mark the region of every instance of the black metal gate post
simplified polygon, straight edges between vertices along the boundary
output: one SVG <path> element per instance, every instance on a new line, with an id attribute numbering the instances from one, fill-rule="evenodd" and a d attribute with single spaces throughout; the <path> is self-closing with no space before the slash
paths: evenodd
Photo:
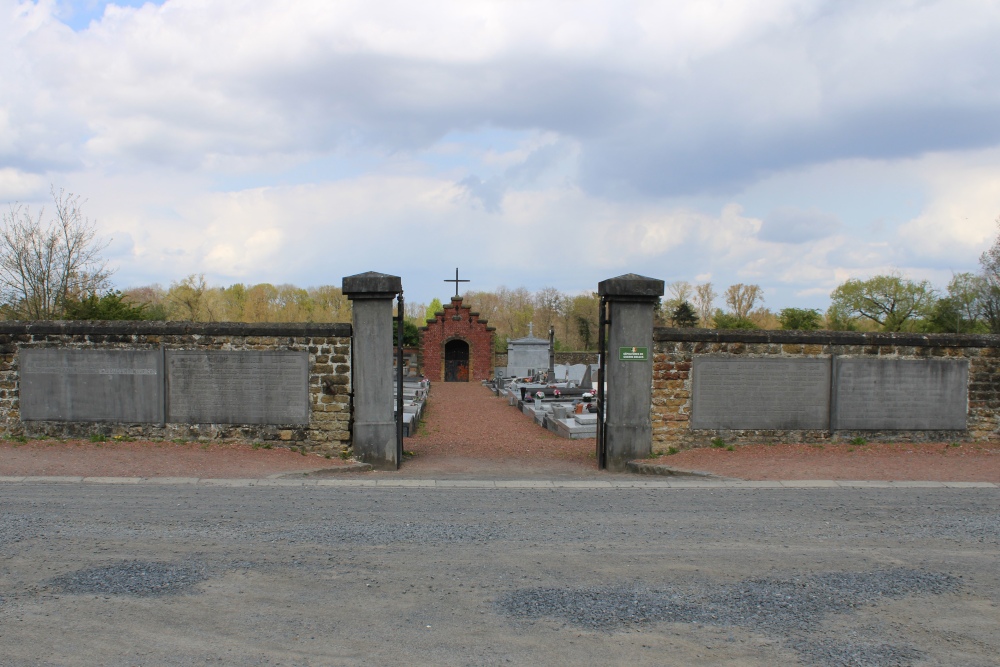
<path id="1" fill-rule="evenodd" d="M 606 330 L 609 323 L 607 316 L 607 298 L 601 295 L 599 305 L 598 351 L 599 357 L 597 380 L 597 423 L 596 456 L 599 470 L 607 469 L 607 456 L 605 422 L 605 405 L 606 401 L 605 390 L 606 364 L 607 357 L 606 352 Z"/>
<path id="2" fill-rule="evenodd" d="M 404 300 L 403 293 L 401 289 L 397 297 L 397 332 L 396 341 L 397 345 L 396 366 L 396 380 L 397 384 L 396 407 L 396 469 L 400 467 L 403 455 L 403 357 L 404 311 Z"/>

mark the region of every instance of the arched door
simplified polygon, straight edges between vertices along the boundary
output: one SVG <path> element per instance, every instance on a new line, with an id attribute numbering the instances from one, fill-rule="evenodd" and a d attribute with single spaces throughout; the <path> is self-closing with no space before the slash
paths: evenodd
<path id="1" fill-rule="evenodd" d="M 465 341 L 459 339 L 455 339 L 445 343 L 445 373 L 444 378 L 446 382 L 467 382 L 469 379 L 469 344 Z"/>

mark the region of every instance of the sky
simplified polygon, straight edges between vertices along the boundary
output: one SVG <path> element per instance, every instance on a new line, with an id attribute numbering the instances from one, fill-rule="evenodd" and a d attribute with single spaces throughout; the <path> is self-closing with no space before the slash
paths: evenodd
<path id="1" fill-rule="evenodd" d="M 570 294 L 594 291 L 599 281 L 629 272 L 672 281 L 759 284 L 768 307 L 828 307 L 830 292 L 844 280 L 894 272 L 944 288 L 954 273 L 978 269 L 978 256 L 997 238 L 1000 195 L 1000 3 L 995 0 L 659 0 L 454 0 L 247 0 L 135 2 L 0 0 L 0 201 L 44 206 L 52 187 L 81 195 L 103 238 L 117 288 L 170 283 L 201 273 L 209 283 L 340 284 L 342 277 L 370 270 L 401 276 L 408 302 L 448 299 L 456 266 L 471 290 L 553 287 Z"/>

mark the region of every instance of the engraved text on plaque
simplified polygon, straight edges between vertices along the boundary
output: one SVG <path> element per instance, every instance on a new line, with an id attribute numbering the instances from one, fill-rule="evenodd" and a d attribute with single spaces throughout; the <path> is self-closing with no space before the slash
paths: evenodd
<path id="1" fill-rule="evenodd" d="M 827 429 L 829 421 L 830 365 L 829 359 L 768 359 L 760 358 L 704 357 L 694 359 L 693 366 L 691 427 L 697 429 L 751 429 L 774 430 Z"/>

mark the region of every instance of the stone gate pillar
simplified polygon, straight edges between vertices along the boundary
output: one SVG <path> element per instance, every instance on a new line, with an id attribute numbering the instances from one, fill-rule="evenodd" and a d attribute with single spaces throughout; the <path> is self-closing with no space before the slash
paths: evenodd
<path id="1" fill-rule="evenodd" d="M 627 274 L 599 282 L 598 293 L 608 301 L 610 322 L 606 355 L 606 370 L 607 392 L 606 434 L 607 470 L 624 471 L 627 461 L 649 456 L 652 445 L 651 401 L 652 381 L 652 338 L 656 300 L 664 294 L 664 281 L 633 274 Z"/>
<path id="2" fill-rule="evenodd" d="M 352 302 L 352 359 L 353 363 L 352 374 L 354 417 L 352 444 L 356 457 L 378 469 L 396 469 L 396 427 L 394 418 L 393 369 L 392 300 L 402 289 L 400 277 L 374 272 L 368 272 L 342 278 L 342 291 Z"/>

